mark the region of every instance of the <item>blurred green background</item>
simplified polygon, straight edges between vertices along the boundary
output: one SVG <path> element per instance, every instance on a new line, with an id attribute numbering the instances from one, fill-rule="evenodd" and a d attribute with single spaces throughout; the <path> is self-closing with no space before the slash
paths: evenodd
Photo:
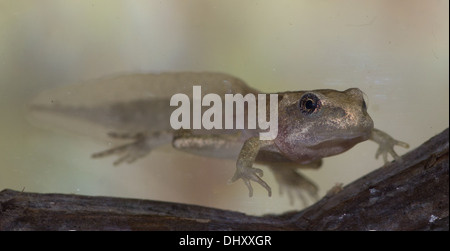
<path id="1" fill-rule="evenodd" d="M 68 132 L 46 130 L 32 125 L 27 120 L 26 105 L 34 95 L 45 89 L 121 73 L 176 71 L 220 71 L 240 77 L 250 85 L 266 92 L 326 88 L 342 90 L 356 86 L 367 94 L 369 110 L 377 128 L 384 130 L 396 138 L 408 142 L 413 148 L 449 126 L 449 2 L 436 0 L 362 1 L 357 0 L 325 1 L 260 1 L 252 0 L 138 1 L 91 0 L 69 1 L 45 0 L 0 0 L 0 189 L 6 188 L 37 192 L 119 196 L 191 203 L 255 214 L 273 213 L 303 208 L 301 201 L 291 206 L 286 196 L 278 196 L 278 188 L 270 172 L 266 169 L 265 178 L 275 192 L 270 199 L 261 187 L 255 186 L 254 198 L 248 198 L 247 189 L 241 181 L 227 186 L 227 182 L 234 172 L 234 161 L 212 160 L 164 150 L 156 152 L 135 164 L 112 167 L 113 159 L 91 160 L 90 154 L 109 147 L 107 143 Z M 382 160 L 373 159 L 377 146 L 371 142 L 363 142 L 344 154 L 325 159 L 322 169 L 302 172 L 320 185 L 322 195 L 339 181 L 346 184 L 382 165 Z M 407 151 L 399 148 L 400 155 Z"/>

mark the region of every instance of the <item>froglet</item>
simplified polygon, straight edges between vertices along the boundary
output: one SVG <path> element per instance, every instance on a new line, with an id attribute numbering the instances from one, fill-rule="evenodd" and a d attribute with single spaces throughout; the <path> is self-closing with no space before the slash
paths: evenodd
<path id="1" fill-rule="evenodd" d="M 100 126 L 109 137 L 129 142 L 94 154 L 94 158 L 118 155 L 115 165 L 125 162 L 130 163 L 149 154 L 152 150 L 166 144 L 171 144 L 173 148 L 191 153 L 210 157 L 236 159 L 236 171 L 230 182 L 243 180 L 249 191 L 249 197 L 253 194 L 252 181 L 265 188 L 271 197 L 271 187 L 262 179 L 263 171 L 252 166 L 256 163 L 267 166 L 273 173 L 282 190 L 287 190 L 292 203 L 292 194 L 297 194 L 304 200 L 302 193 L 306 193 L 313 198 L 317 198 L 318 187 L 297 170 L 301 168 L 317 168 L 321 166 L 322 158 L 338 154 L 348 150 L 358 143 L 370 139 L 379 145 L 375 158 L 381 155 L 386 163 L 389 154 L 399 161 L 399 157 L 392 148 L 397 145 L 408 149 L 408 144 L 394 139 L 384 132 L 374 128 L 373 121 L 367 112 L 367 108 L 363 92 L 356 88 L 340 91 L 328 89 L 306 91 L 278 92 L 278 134 L 274 140 L 259 140 L 257 129 L 200 130 L 172 129 L 169 123 L 169 118 L 176 107 L 168 105 L 170 98 L 177 93 L 183 93 L 192 96 L 192 87 L 196 85 L 201 86 L 203 93 L 213 93 L 221 95 L 239 93 L 243 95 L 250 93 L 261 94 L 236 77 L 220 73 L 186 73 L 134 74 L 117 76 L 63 87 L 43 92 L 32 101 L 30 107 L 33 116 L 38 119 L 46 117 L 51 122 L 53 117 L 67 117 L 87 122 L 93 125 Z"/>

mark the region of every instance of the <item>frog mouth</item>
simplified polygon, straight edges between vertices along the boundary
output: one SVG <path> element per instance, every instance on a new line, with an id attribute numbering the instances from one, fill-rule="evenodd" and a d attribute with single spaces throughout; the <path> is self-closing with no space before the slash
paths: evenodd
<path id="1" fill-rule="evenodd" d="M 355 135 L 352 137 L 336 137 L 333 139 L 328 138 L 328 139 L 316 144 L 308 148 L 313 149 L 329 149 L 331 148 L 336 149 L 337 153 L 334 154 L 336 154 L 347 150 L 357 144 L 361 142 L 366 141 L 369 137 L 368 135 L 364 134 L 357 134 L 359 135 Z M 341 150 L 338 149 L 343 149 Z"/>
<path id="2" fill-rule="evenodd" d="M 338 144 L 346 145 L 346 142 L 350 142 L 353 144 L 355 144 L 369 139 L 369 137 L 371 129 L 369 130 L 362 130 L 354 132 L 342 132 L 332 131 L 334 132 L 324 134 L 316 137 L 316 141 L 319 145 L 323 144 L 334 145 L 340 145 Z M 352 143 L 352 142 L 356 142 L 357 143 Z"/>

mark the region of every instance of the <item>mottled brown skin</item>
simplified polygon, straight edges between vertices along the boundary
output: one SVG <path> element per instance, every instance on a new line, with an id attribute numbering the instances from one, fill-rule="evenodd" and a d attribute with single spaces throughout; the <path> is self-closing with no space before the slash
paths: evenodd
<path id="1" fill-rule="evenodd" d="M 353 88 L 343 92 L 339 92 L 334 90 L 318 90 L 306 92 L 295 92 L 283 94 L 283 98 L 279 103 L 279 132 L 278 136 L 275 140 L 275 144 L 283 155 L 293 161 L 303 164 L 325 157 L 338 154 L 349 149 L 359 142 L 367 140 L 373 127 L 373 122 L 368 114 L 362 93 L 359 89 Z M 304 111 L 299 106 L 299 102 L 306 97 L 304 96 L 317 97 L 317 107 L 308 112 Z"/>
<path id="2" fill-rule="evenodd" d="M 95 154 L 92 157 L 101 157 L 117 154 L 122 156 L 113 164 L 130 163 L 148 154 L 151 150 L 169 142 L 176 149 L 204 156 L 236 159 L 236 171 L 231 181 L 242 179 L 248 188 L 250 197 L 253 192 L 251 180 L 266 188 L 270 197 L 272 188 L 262 179 L 263 171 L 253 167 L 254 162 L 268 166 L 279 183 L 281 189 L 286 189 L 291 200 L 294 192 L 304 201 L 303 192 L 307 192 L 312 197 L 317 198 L 317 187 L 298 172 L 297 168 L 307 167 L 312 168 L 320 167 L 322 158 L 338 154 L 348 150 L 358 143 L 370 139 L 380 145 L 375 157 L 382 155 L 386 163 L 388 153 L 398 160 L 398 156 L 392 148 L 396 145 L 408 147 L 406 143 L 395 140 L 387 134 L 373 127 L 373 122 L 368 114 L 362 91 L 356 88 L 352 88 L 345 91 L 323 90 L 288 92 L 278 93 L 278 136 L 273 140 L 259 140 L 258 130 L 229 130 L 225 132 L 202 130 L 173 130 L 168 124 L 170 113 L 175 108 L 168 106 L 170 97 L 173 93 L 189 93 L 194 85 L 201 85 L 205 93 L 223 94 L 228 93 L 261 93 L 247 85 L 241 80 L 229 75 L 217 73 L 166 73 L 162 74 L 140 74 L 126 75 L 74 87 L 47 92 L 36 99 L 32 106 L 34 111 L 76 117 L 107 128 L 110 137 L 120 139 L 130 139 L 134 142 Z M 108 89 L 108 96 L 103 90 Z M 86 103 L 92 104 L 86 107 Z"/>

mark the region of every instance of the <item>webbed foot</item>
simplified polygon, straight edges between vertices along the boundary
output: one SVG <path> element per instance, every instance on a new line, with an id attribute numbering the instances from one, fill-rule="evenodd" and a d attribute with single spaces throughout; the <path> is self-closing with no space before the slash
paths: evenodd
<path id="1" fill-rule="evenodd" d="M 275 178 L 279 184 L 280 194 L 281 196 L 285 191 L 287 194 L 291 205 L 294 205 L 295 195 L 303 202 L 304 206 L 308 205 L 308 200 L 306 199 L 305 192 L 314 202 L 319 200 L 318 187 L 311 181 L 296 171 L 294 167 L 279 165 L 281 166 L 272 166 L 270 167 L 274 174 Z"/>
<path id="2" fill-rule="evenodd" d="M 384 158 L 383 159 L 385 164 L 388 163 L 388 154 L 389 154 L 397 161 L 401 161 L 401 159 L 397 153 L 393 150 L 394 146 L 400 146 L 405 148 L 409 148 L 408 144 L 404 142 L 396 140 L 386 133 L 380 130 L 374 128 L 371 134 L 370 139 L 376 142 L 379 146 L 379 147 L 376 152 L 375 157 L 377 160 L 380 155 Z"/>
<path id="3" fill-rule="evenodd" d="M 135 141 L 125 144 L 103 151 L 95 153 L 91 156 L 94 158 L 99 158 L 108 156 L 113 155 L 122 155 L 112 164 L 118 165 L 124 162 L 128 163 L 132 163 L 137 159 L 142 157 L 148 154 L 151 150 L 151 146 L 146 144 L 146 136 L 141 133 L 134 134 L 118 133 L 107 133 L 111 138 L 120 139 L 131 139 Z"/>
<path id="4" fill-rule="evenodd" d="M 132 134 L 128 133 L 118 133 L 112 132 L 107 134 L 112 138 L 119 139 L 127 139 L 134 140 L 130 143 L 124 144 L 101 152 L 95 153 L 91 157 L 96 158 L 104 157 L 112 155 L 121 155 L 113 164 L 118 165 L 124 162 L 131 163 L 138 159 L 143 157 L 150 153 L 152 149 L 166 143 L 170 142 L 172 139 L 172 134 L 168 132 L 156 132 L 152 134 L 148 135 L 144 133 L 136 133 Z"/>

